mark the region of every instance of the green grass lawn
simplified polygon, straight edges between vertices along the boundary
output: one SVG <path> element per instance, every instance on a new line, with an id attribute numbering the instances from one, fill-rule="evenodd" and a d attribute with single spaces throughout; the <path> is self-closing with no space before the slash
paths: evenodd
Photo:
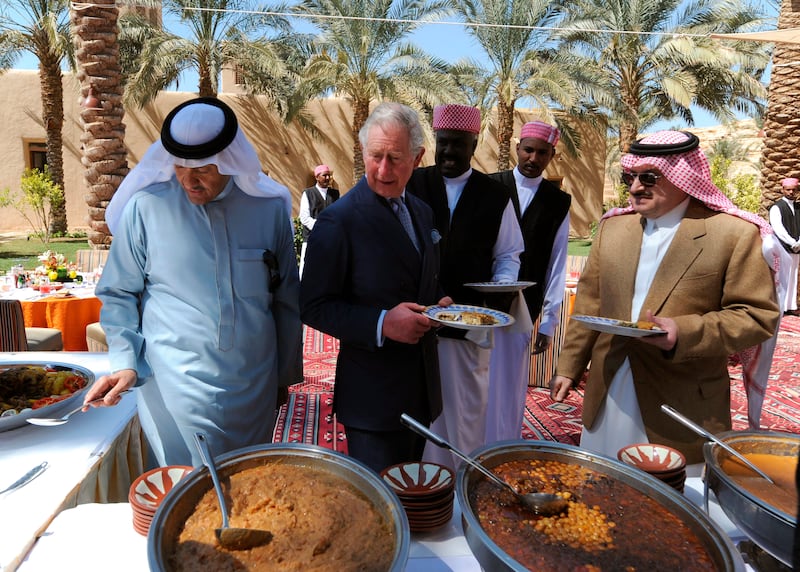
<path id="1" fill-rule="evenodd" d="M 28 239 L 24 236 L 7 239 L 0 238 L 0 274 L 4 273 L 16 264 L 22 264 L 27 271 L 33 269 L 40 264 L 38 256 L 48 249 L 62 254 L 68 262 L 75 262 L 77 250 L 90 248 L 86 238 L 64 238 L 52 239 L 48 246 L 36 237 Z"/>
<path id="2" fill-rule="evenodd" d="M 22 236 L 17 238 L 5 239 L 0 238 L 0 274 L 4 273 L 17 264 L 21 264 L 27 269 L 33 269 L 39 265 L 38 255 L 49 249 L 64 255 L 67 261 L 76 261 L 76 250 L 90 248 L 86 238 L 61 238 L 51 240 L 49 246 L 44 244 L 41 240 L 34 238 L 27 239 Z M 568 247 L 568 255 L 587 255 L 591 246 L 591 240 L 585 239 L 570 239 Z"/>
<path id="3" fill-rule="evenodd" d="M 568 245 L 568 255 L 587 256 L 589 252 L 592 242 L 590 239 L 570 239 Z"/>

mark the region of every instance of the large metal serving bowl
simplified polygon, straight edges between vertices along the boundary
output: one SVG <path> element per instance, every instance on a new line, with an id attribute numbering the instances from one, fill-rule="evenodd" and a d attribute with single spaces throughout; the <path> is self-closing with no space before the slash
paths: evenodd
<path id="1" fill-rule="evenodd" d="M 338 453 L 317 446 L 301 444 L 268 444 L 239 449 L 216 458 L 215 462 L 221 481 L 230 475 L 251 467 L 261 466 L 269 462 L 279 462 L 326 471 L 341 478 L 365 495 L 393 528 L 395 543 L 391 572 L 404 571 L 410 547 L 410 528 L 404 509 L 397 496 L 386 486 L 378 475 L 356 460 Z M 150 570 L 154 572 L 166 572 L 170 571 L 168 556 L 172 552 L 184 524 L 201 498 L 213 485 L 207 468 L 203 467 L 193 471 L 179 482 L 165 497 L 154 516 L 148 535 L 148 558 Z"/>
<path id="2" fill-rule="evenodd" d="M 59 362 L 30 360 L 11 363 L 0 363 L 0 372 L 21 367 L 44 367 L 59 371 L 72 371 L 86 380 L 86 384 L 83 388 L 64 399 L 60 401 L 35 410 L 28 410 L 17 414 L 4 417 L 0 417 L 0 432 L 6 431 L 29 425 L 26 420 L 33 417 L 40 417 L 47 418 L 58 417 L 63 413 L 80 405 L 86 392 L 95 380 L 94 373 L 84 367 L 73 364 Z"/>
<path id="3" fill-rule="evenodd" d="M 718 570 L 731 571 L 745 571 L 744 562 L 728 536 L 701 510 L 676 491 L 655 478 L 619 461 L 588 452 L 567 444 L 535 441 L 505 441 L 483 447 L 475 452 L 481 463 L 490 468 L 512 460 L 536 459 L 557 461 L 588 468 L 616 479 L 656 500 L 669 511 L 680 518 L 701 541 Z M 489 570 L 522 572 L 528 570 L 498 547 L 483 530 L 468 500 L 468 493 L 475 482 L 484 477 L 477 471 L 466 465 L 462 465 L 458 472 L 456 480 L 456 494 L 462 510 L 462 523 L 466 539 L 474 555 L 484 569 Z"/>
<path id="4" fill-rule="evenodd" d="M 731 456 L 721 446 L 708 442 L 704 447 L 704 456 L 707 468 L 706 486 L 715 493 L 718 502 L 729 519 L 754 542 L 763 549 L 788 566 L 792 566 L 792 549 L 797 521 L 795 517 L 777 509 L 743 488 L 729 477 L 721 468 L 722 461 Z M 717 436 L 740 453 L 764 453 L 797 457 L 800 450 L 800 435 L 772 432 L 746 432 L 728 431 Z"/>

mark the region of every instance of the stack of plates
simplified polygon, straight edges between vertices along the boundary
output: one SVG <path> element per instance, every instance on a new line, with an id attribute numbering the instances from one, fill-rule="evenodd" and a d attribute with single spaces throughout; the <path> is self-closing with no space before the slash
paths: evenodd
<path id="1" fill-rule="evenodd" d="M 128 499 L 133 512 L 133 525 L 135 530 L 142 535 L 147 536 L 151 522 L 162 500 L 178 481 L 194 469 L 189 466 L 168 466 L 156 468 L 141 475 L 131 484 Z"/>
<path id="2" fill-rule="evenodd" d="M 683 494 L 686 478 L 686 459 L 680 451 L 664 445 L 646 443 L 630 445 L 619 450 L 617 456 L 620 461 L 638 468 L 659 479 L 679 492 Z"/>
<path id="3" fill-rule="evenodd" d="M 398 496 L 405 510 L 411 532 L 424 532 L 436 530 L 449 522 L 452 516 L 453 508 L 455 481 L 453 471 L 447 467 L 429 462 L 407 462 L 389 467 L 381 473 L 383 480 Z"/>

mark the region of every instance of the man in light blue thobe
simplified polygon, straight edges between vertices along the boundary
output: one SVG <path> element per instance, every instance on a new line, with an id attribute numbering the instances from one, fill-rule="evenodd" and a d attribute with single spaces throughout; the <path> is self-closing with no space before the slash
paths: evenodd
<path id="1" fill-rule="evenodd" d="M 106 404 L 115 403 L 118 392 L 137 384 L 140 421 L 158 465 L 201 465 L 194 443 L 194 432 L 206 432 L 214 456 L 234 449 L 271 441 L 279 389 L 302 380 L 301 327 L 298 304 L 298 279 L 287 200 L 289 191 L 262 174 L 254 151 L 236 124 L 235 114 L 223 103 L 206 97 L 183 103 L 166 118 L 161 140 L 144 156 L 142 172 L 131 171 L 132 183 L 114 195 L 125 204 L 110 205 L 108 221 L 115 238 L 96 293 L 103 302 L 100 320 L 108 338 L 112 375 L 101 377 L 88 394 L 93 398 L 106 394 Z"/>

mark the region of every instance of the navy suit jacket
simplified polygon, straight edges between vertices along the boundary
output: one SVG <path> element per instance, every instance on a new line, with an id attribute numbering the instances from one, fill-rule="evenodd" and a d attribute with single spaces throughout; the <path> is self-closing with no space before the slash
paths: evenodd
<path id="1" fill-rule="evenodd" d="M 441 296 L 438 280 L 439 265 L 438 232 L 434 231 L 433 212 L 423 201 L 406 192 L 406 204 L 413 220 L 421 249 L 419 254 L 386 200 L 373 192 L 363 177 L 354 188 L 320 214 L 309 239 L 301 288 L 301 316 L 305 324 L 340 339 L 341 345 L 337 363 L 334 396 L 334 411 L 345 426 L 367 430 L 401 430 L 400 413 L 407 413 L 426 424 L 441 412 L 441 396 L 435 335 L 432 328 L 417 344 L 405 344 L 386 339 L 381 348 L 377 344 L 377 325 L 381 311 L 390 309 L 402 302 L 415 302 L 425 305 L 436 304 Z"/>

